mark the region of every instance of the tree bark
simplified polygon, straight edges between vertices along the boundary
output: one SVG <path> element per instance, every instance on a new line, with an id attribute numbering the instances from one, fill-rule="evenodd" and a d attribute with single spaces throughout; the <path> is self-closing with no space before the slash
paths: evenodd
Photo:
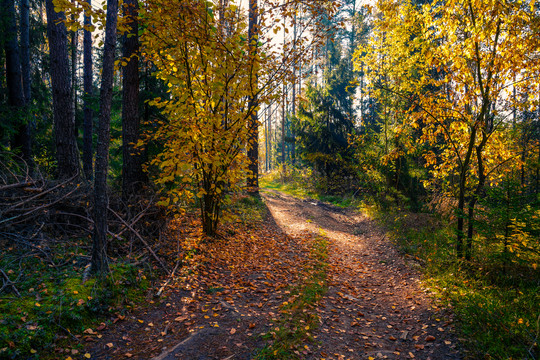
<path id="1" fill-rule="evenodd" d="M 476 127 L 471 127 L 471 133 L 469 139 L 468 149 L 460 169 L 459 194 L 458 198 L 457 221 L 457 246 L 456 244 L 457 254 L 458 258 L 462 258 L 464 254 L 464 234 L 465 200 L 467 179 L 471 158 L 474 148 L 474 144 L 476 140 L 476 135 L 477 131 Z"/>
<path id="2" fill-rule="evenodd" d="M 54 125 L 57 163 L 57 178 L 69 178 L 79 174 L 80 170 L 79 163 L 79 157 L 76 140 L 75 131 L 75 123 L 73 103 L 71 97 L 72 86 L 69 68 L 67 37 L 67 31 L 64 23 L 65 15 L 63 12 L 55 12 L 54 7 L 53 0 L 46 0 L 47 26 L 47 32 L 49 40 L 50 72 L 52 88 Z"/>
<path id="3" fill-rule="evenodd" d="M 70 31 L 71 42 L 70 46 L 71 54 L 71 77 L 72 89 L 71 98 L 73 103 L 74 113 L 75 128 L 74 130 L 76 139 L 78 136 L 78 127 L 80 124 L 77 120 L 77 89 L 77 77 L 78 47 L 78 31 Z M 72 21 L 75 21 L 75 15 L 72 15 Z"/>
<path id="4" fill-rule="evenodd" d="M 138 0 L 126 0 L 124 4 L 124 17 L 128 19 L 129 30 L 123 38 L 123 56 L 127 64 L 123 69 L 122 128 L 123 152 L 122 179 L 122 195 L 125 200 L 140 189 L 141 185 L 147 181 L 145 174 L 142 169 L 143 160 L 141 155 L 134 146 L 139 139 L 140 120 L 139 111 L 139 63 L 138 56 L 139 49 L 138 26 Z"/>
<path id="5" fill-rule="evenodd" d="M 83 47 L 83 85 L 84 89 L 83 112 L 83 169 L 86 180 L 91 180 L 93 177 L 93 145 L 92 141 L 93 129 L 93 110 L 91 106 L 91 98 L 93 94 L 93 69 L 92 50 L 92 33 L 87 29 L 84 30 Z M 84 18 L 84 23 L 85 27 L 90 27 L 92 23 L 91 17 L 85 13 Z M 87 0 L 87 4 L 91 7 L 91 0 Z"/>
<path id="6" fill-rule="evenodd" d="M 20 24 L 21 52 L 21 64 L 23 83 L 24 95 L 26 104 L 29 104 L 31 100 L 31 74 L 30 57 L 29 34 L 29 19 L 30 9 L 29 0 L 21 0 L 21 20 Z"/>
<path id="7" fill-rule="evenodd" d="M 1 5 L 6 12 L 5 15 L 5 44 L 4 42 L 6 61 L 6 83 L 8 91 L 8 103 L 15 115 L 15 120 L 13 124 L 14 132 L 11 141 L 11 148 L 22 155 L 23 160 L 30 166 L 31 160 L 31 146 L 29 129 L 23 108 L 26 104 L 24 93 L 23 77 L 21 67 L 21 58 L 17 38 L 16 16 L 14 0 L 4 0 Z"/>
<path id="8" fill-rule="evenodd" d="M 94 224 L 93 245 L 91 263 L 91 268 L 92 272 L 102 273 L 108 271 L 107 250 L 107 231 L 108 227 L 107 220 L 108 206 L 107 183 L 108 164 L 110 129 L 111 107 L 112 103 L 114 70 L 114 56 L 117 37 L 116 33 L 117 27 L 118 0 L 107 0 L 107 9 L 104 50 L 101 88 L 100 93 L 100 106 L 96 163 L 94 182 Z"/>
<path id="9" fill-rule="evenodd" d="M 258 112 L 257 114 L 258 101 L 256 93 L 258 86 L 258 64 L 256 59 L 258 38 L 258 7 L 257 0 L 249 0 L 249 10 L 248 33 L 250 56 L 252 62 L 251 83 L 251 93 L 248 107 L 251 112 L 248 122 L 250 131 L 248 141 L 248 153 L 249 164 L 248 168 L 251 174 L 247 181 L 248 191 L 254 194 L 258 194 L 259 190 L 258 175 L 259 156 L 258 139 Z"/>

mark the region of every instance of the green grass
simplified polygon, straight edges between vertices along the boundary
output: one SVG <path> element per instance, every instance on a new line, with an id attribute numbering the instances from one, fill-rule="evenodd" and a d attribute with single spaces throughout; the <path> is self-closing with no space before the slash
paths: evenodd
<path id="1" fill-rule="evenodd" d="M 353 206 L 357 206 L 360 202 L 351 195 L 349 196 L 343 196 L 318 193 L 311 184 L 312 181 L 309 173 L 304 172 L 294 169 L 288 171 L 290 173 L 285 177 L 279 172 L 273 172 L 265 175 L 260 178 L 259 183 L 261 189 L 277 190 L 298 198 L 303 199 L 309 198 L 332 204 L 336 206 L 344 208 Z"/>
<path id="2" fill-rule="evenodd" d="M 294 285 L 289 289 L 291 295 L 288 301 L 282 304 L 280 317 L 265 337 L 270 343 L 258 353 L 255 359 L 261 360 L 276 359 L 300 359 L 309 347 L 306 343 L 315 341 L 311 333 L 319 326 L 319 319 L 314 309 L 327 290 L 327 270 L 328 244 L 325 238 L 317 235 L 313 240 L 310 249 L 310 260 L 307 266 L 302 270 L 303 274 L 301 278 L 306 280 L 302 283 Z"/>
<path id="3" fill-rule="evenodd" d="M 55 358 L 55 348 L 81 348 L 77 335 L 87 328 L 106 321 L 106 316 L 112 312 L 122 312 L 141 302 L 149 285 L 148 281 L 141 271 L 128 264 L 116 263 L 111 264 L 111 273 L 103 278 L 91 278 L 82 284 L 82 274 L 88 261 L 76 245 L 63 243 L 45 252 L 33 252 L 29 249 L 12 246 L 1 249 L 0 267 L 13 282 L 18 293 L 11 287 L 5 288 L 0 297 L 0 359 L 46 359 Z"/>

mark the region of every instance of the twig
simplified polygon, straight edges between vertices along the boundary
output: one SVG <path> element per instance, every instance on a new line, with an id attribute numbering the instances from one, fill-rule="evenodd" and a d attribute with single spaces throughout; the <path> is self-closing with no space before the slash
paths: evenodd
<path id="1" fill-rule="evenodd" d="M 152 205 L 152 201 L 151 200 L 148 204 L 148 206 L 143 210 L 135 217 L 131 223 L 132 228 L 143 216 L 148 210 L 151 206 Z M 121 235 L 125 230 L 124 228 L 118 235 Z"/>
<path id="2" fill-rule="evenodd" d="M 166 281 L 165 282 L 160 288 L 156 294 L 157 297 L 160 297 L 165 288 L 170 282 L 173 279 L 175 271 L 176 271 L 180 263 L 180 260 L 177 260 L 176 264 L 173 270 Z"/>
<path id="3" fill-rule="evenodd" d="M 124 225 L 125 226 L 141 241 L 159 263 L 163 269 L 168 273 L 166 274 L 170 274 L 169 270 L 167 268 L 160 258 L 158 257 L 150 246 L 142 236 L 119 215 L 114 211 L 112 209 L 108 208 L 108 210 L 120 220 Z"/>
<path id="4" fill-rule="evenodd" d="M 3 276 L 6 280 L 4 281 L 4 285 L 1 290 L 2 290 L 7 286 L 11 286 L 13 290 L 20 299 L 21 296 L 19 292 L 12 281 L 11 281 L 6 273 L 1 269 L 0 270 L 0 271 Z"/>

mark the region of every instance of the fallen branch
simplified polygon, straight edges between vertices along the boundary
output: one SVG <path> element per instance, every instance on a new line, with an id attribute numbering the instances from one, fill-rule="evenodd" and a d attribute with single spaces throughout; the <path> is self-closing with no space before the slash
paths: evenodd
<path id="1" fill-rule="evenodd" d="M 35 181 L 31 181 L 29 182 L 23 182 L 0 186 L 0 192 L 3 191 L 10 190 L 16 188 L 31 186 L 36 184 L 36 182 Z"/>
<path id="2" fill-rule="evenodd" d="M 28 219 L 26 219 L 27 216 L 31 214 L 38 211 L 49 207 L 63 200 L 69 196 L 73 193 L 78 190 L 78 186 L 63 196 L 50 203 L 41 205 L 26 212 L 0 221 L 0 225 L 7 222 L 12 222 L 12 226 L 13 225 L 19 223 L 17 222 L 13 222 L 15 220 L 22 217 L 23 221 Z"/>
<path id="3" fill-rule="evenodd" d="M 3 279 L 4 284 L 0 290 L 0 293 L 5 287 L 10 286 L 12 286 L 11 287 L 17 296 L 20 298 L 21 296 L 18 290 L 15 286 L 14 282 L 12 282 L 6 273 L 1 269 L 0 268 L 0 273 L 2 274 L 5 279 L 4 281 Z"/>
<path id="4" fill-rule="evenodd" d="M 109 211 L 114 215 L 140 240 L 144 245 L 147 249 L 158 262 L 161 266 L 166 272 L 167 274 L 171 274 L 170 273 L 166 266 L 153 250 L 143 237 L 118 214 L 114 211 L 112 209 L 108 208 Z"/>
<path id="5" fill-rule="evenodd" d="M 160 288 L 156 294 L 157 297 L 160 297 L 165 288 L 170 282 L 173 279 L 175 271 L 176 271 L 180 263 L 180 260 L 177 260 L 176 264 L 173 270 L 165 282 Z"/>
<path id="6" fill-rule="evenodd" d="M 38 194 L 24 200 L 14 205 L 6 210 L 5 213 L 8 213 L 13 210 L 25 204 L 51 192 L 57 189 L 58 188 L 63 186 L 67 184 L 76 178 L 79 175 L 76 175 L 71 178 L 70 178 L 63 182 L 58 184 L 57 185 Z"/>

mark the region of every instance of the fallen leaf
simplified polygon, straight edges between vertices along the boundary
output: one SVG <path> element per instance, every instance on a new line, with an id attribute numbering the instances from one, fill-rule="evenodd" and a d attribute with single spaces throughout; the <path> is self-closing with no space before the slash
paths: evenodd
<path id="1" fill-rule="evenodd" d="M 436 338 L 434 336 L 430 335 L 428 335 L 425 340 L 429 342 L 435 341 Z"/>
<path id="2" fill-rule="evenodd" d="M 114 346 L 113 343 L 107 343 L 106 346 L 110 348 L 112 348 Z"/>
<path id="3" fill-rule="evenodd" d="M 233 334 L 235 334 L 236 330 L 235 328 L 231 328 L 230 332 L 231 336 Z"/>

